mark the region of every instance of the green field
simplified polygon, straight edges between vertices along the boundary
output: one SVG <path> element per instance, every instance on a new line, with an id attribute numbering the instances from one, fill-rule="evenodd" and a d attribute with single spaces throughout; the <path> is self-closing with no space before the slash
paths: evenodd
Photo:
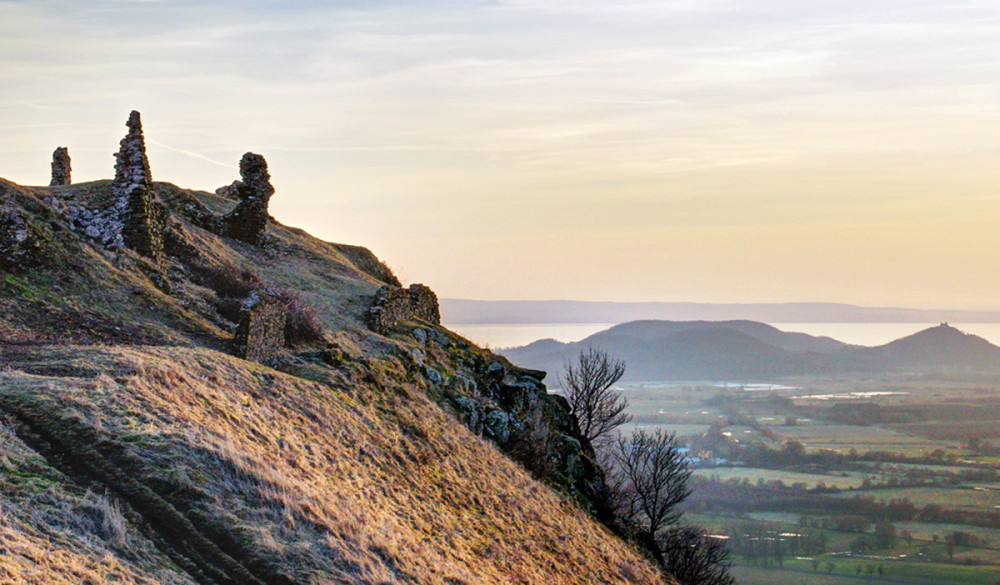
<path id="1" fill-rule="evenodd" d="M 733 566 L 733 574 L 741 585 L 853 585 L 876 582 L 927 584 L 981 585 L 996 585 L 1000 579 L 1000 568 L 987 566 L 958 566 L 949 564 L 859 559 L 831 559 L 835 564 L 834 572 L 828 574 L 823 565 L 828 558 L 822 557 L 819 571 L 814 571 L 810 560 L 792 560 L 785 562 L 783 568 L 768 568 L 739 565 Z M 881 578 L 877 572 L 871 577 L 863 570 L 868 565 L 882 565 L 884 572 Z M 855 569 L 859 565 L 863 568 L 859 577 Z"/>
<path id="2" fill-rule="evenodd" d="M 916 487 L 914 488 L 900 488 L 869 490 L 860 490 L 842 493 L 841 496 L 848 497 L 856 495 L 864 495 L 869 496 L 878 501 L 885 501 L 904 498 L 909 500 L 917 506 L 924 506 L 928 504 L 937 504 L 947 508 L 953 508 L 967 510 L 991 511 L 1000 506 L 1000 492 L 989 490 L 978 490 L 961 487 Z"/>
<path id="3" fill-rule="evenodd" d="M 694 471 L 695 475 L 712 478 L 716 478 L 722 481 L 745 478 L 754 483 L 760 480 L 767 482 L 777 480 L 789 486 L 799 483 L 804 484 L 808 489 L 815 488 L 818 484 L 843 489 L 849 489 L 860 488 L 864 477 L 860 474 L 830 475 L 813 474 L 779 470 L 739 467 L 714 467 L 710 468 L 699 468 Z"/>
<path id="4" fill-rule="evenodd" d="M 866 426 L 823 423 L 814 421 L 808 424 L 802 424 L 795 426 L 774 426 L 769 428 L 784 441 L 793 440 L 803 443 L 807 448 L 818 449 L 830 449 L 841 452 L 846 452 L 853 448 L 860 452 L 873 451 L 889 451 L 914 456 L 937 449 L 954 450 L 959 448 L 960 444 L 954 441 L 946 441 L 934 440 L 901 433 L 890 429 L 877 426 Z"/>

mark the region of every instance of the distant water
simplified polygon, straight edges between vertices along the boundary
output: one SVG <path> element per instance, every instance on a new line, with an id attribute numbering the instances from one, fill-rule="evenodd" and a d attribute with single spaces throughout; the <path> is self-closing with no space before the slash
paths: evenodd
<path id="1" fill-rule="evenodd" d="M 612 327 L 614 323 L 560 324 L 535 324 L 450 325 L 446 326 L 480 345 L 489 345 L 492 349 L 525 345 L 537 340 L 549 338 L 564 342 L 578 341 L 598 332 Z M 773 323 L 775 327 L 783 331 L 808 333 L 817 336 L 827 336 L 845 343 L 869 346 L 881 345 L 940 324 L 936 323 Z M 1000 345 L 1000 323 L 949 323 L 953 326 L 967 333 L 977 335 L 996 345 Z"/>

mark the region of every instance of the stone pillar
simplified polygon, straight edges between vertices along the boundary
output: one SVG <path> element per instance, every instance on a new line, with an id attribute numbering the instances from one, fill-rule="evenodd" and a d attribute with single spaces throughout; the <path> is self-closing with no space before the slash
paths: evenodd
<path id="1" fill-rule="evenodd" d="M 51 177 L 50 186 L 71 185 L 71 161 L 67 147 L 59 147 L 54 150 L 51 165 Z"/>
<path id="2" fill-rule="evenodd" d="M 263 290 L 251 293 L 241 306 L 239 321 L 234 339 L 234 351 L 237 356 L 249 360 L 263 363 L 271 360 L 278 356 L 284 346 L 284 329 L 286 317 L 286 305 L 279 296 L 269 291 Z"/>
<path id="3" fill-rule="evenodd" d="M 264 240 L 268 215 L 269 199 L 274 193 L 264 156 L 249 152 L 243 155 L 240 164 L 241 181 L 236 181 L 232 186 L 230 192 L 234 192 L 239 201 L 233 211 L 222 217 L 222 235 L 256 245 L 261 245 Z"/>
<path id="4" fill-rule="evenodd" d="M 139 111 L 132 111 L 127 122 L 128 134 L 120 141 L 120 149 L 116 155 L 115 178 L 112 184 L 112 192 L 114 203 L 122 223 L 122 238 L 125 245 L 145 256 L 157 259 L 163 254 L 163 236 L 166 226 L 167 211 L 155 199 L 149 163 L 146 153 Z"/>

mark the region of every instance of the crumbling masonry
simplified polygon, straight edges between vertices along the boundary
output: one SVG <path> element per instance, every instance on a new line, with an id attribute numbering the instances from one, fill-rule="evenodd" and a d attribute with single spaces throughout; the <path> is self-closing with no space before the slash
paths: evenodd
<path id="1" fill-rule="evenodd" d="M 237 356 L 252 361 L 265 363 L 277 357 L 284 346 L 284 329 L 286 318 L 286 305 L 280 296 L 269 290 L 259 290 L 251 293 L 241 305 L 239 321 L 234 340 L 234 351 Z"/>
<path id="2" fill-rule="evenodd" d="M 62 186 L 71 184 L 71 161 L 67 147 L 57 147 L 53 153 L 53 158 L 51 164 L 51 177 L 50 186 Z"/>
<path id="3" fill-rule="evenodd" d="M 262 155 L 249 152 L 244 154 L 240 162 L 241 180 L 235 182 L 227 189 L 228 193 L 235 195 L 239 202 L 235 208 L 220 219 L 220 231 L 221 235 L 259 246 L 264 242 L 268 215 L 269 198 L 274 194 L 274 188 L 271 184 L 266 161 Z"/>
<path id="4" fill-rule="evenodd" d="M 413 284 L 407 289 L 390 285 L 383 286 L 377 292 L 372 306 L 369 312 L 369 325 L 372 330 L 381 334 L 387 333 L 400 324 L 417 319 L 433 324 L 440 324 L 440 313 L 438 300 L 436 294 L 427 286 L 420 284 Z"/>
<path id="5" fill-rule="evenodd" d="M 115 178 L 112 184 L 112 195 L 115 208 L 122 222 L 122 238 L 124 245 L 150 258 L 159 259 L 163 253 L 163 241 L 167 218 L 167 211 L 155 198 L 149 164 L 147 157 L 139 112 L 132 111 L 127 122 L 128 134 L 120 141 L 120 149 L 116 155 Z"/>

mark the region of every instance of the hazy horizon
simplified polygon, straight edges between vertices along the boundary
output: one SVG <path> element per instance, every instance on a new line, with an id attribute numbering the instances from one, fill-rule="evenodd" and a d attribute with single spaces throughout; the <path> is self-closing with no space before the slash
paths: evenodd
<path id="1" fill-rule="evenodd" d="M 328 240 L 368 246 L 406 281 L 428 283 L 442 298 L 733 303 L 826 302 L 933 309 L 1000 310 L 1000 271 L 993 269 L 1000 215 L 1000 35 L 1000 4 L 984 1 L 934 2 L 801 3 L 788 0 L 635 2 L 554 1 L 265 3 L 101 0 L 85 3 L 0 1 L 0 176 L 26 185 L 48 185 L 50 156 L 56 146 L 69 146 L 75 183 L 109 177 L 129 110 L 142 111 L 153 178 L 207 191 L 234 181 L 241 153 L 254 150 L 266 156 L 276 189 L 270 211 L 279 220 Z"/>

